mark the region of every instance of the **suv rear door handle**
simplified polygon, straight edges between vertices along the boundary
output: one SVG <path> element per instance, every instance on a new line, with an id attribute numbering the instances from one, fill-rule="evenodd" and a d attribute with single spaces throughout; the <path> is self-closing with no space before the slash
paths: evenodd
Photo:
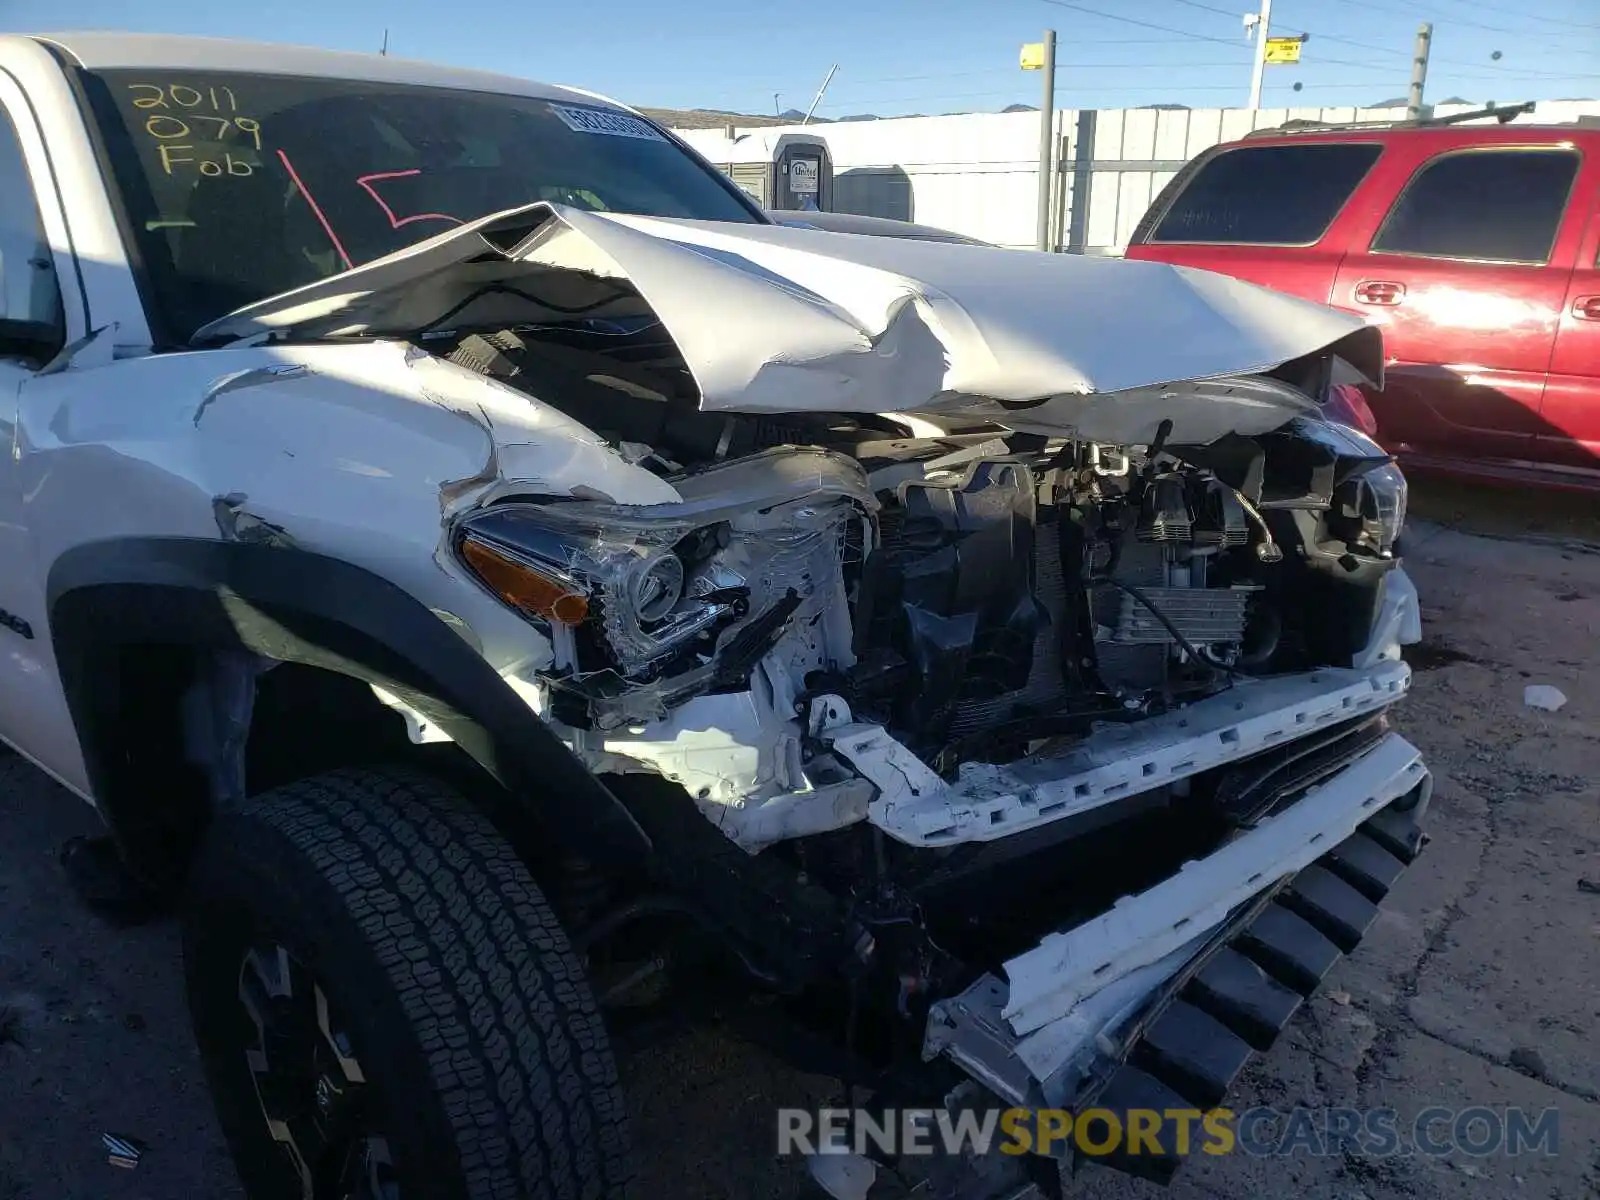
<path id="1" fill-rule="evenodd" d="M 1354 299 L 1360 303 L 1377 306 L 1393 306 L 1399 304 L 1406 291 L 1404 283 L 1386 281 L 1364 281 L 1357 284 L 1353 291 Z"/>
<path id="2" fill-rule="evenodd" d="M 1572 305 L 1571 312 L 1573 317 L 1580 320 L 1600 321 L 1600 295 L 1577 296 Z"/>

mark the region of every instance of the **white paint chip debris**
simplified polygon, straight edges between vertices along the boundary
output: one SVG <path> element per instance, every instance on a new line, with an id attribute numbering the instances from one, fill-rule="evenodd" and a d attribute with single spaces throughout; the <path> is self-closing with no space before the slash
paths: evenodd
<path id="1" fill-rule="evenodd" d="M 1549 712 L 1556 712 L 1566 704 L 1567 698 L 1559 688 L 1546 684 L 1530 684 L 1524 688 L 1524 702 L 1527 707 Z"/>

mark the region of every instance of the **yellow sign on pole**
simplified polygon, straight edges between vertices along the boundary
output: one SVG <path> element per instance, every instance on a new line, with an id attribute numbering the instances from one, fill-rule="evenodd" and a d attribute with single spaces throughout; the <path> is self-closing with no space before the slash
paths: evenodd
<path id="1" fill-rule="evenodd" d="M 1021 47 L 1020 56 L 1020 67 L 1024 70 L 1042 70 L 1045 62 L 1045 47 L 1043 42 L 1025 44 Z"/>
<path id="2" fill-rule="evenodd" d="M 1269 65 L 1294 64 L 1300 61 L 1304 37 L 1269 37 L 1266 42 L 1265 53 L 1265 63 Z"/>

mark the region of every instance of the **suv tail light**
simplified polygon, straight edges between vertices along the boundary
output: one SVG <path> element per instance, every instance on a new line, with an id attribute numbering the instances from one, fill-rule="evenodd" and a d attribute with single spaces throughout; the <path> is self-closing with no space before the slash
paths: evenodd
<path id="1" fill-rule="evenodd" d="M 1330 387 L 1324 403 L 1324 415 L 1330 420 L 1356 428 L 1370 437 L 1375 437 L 1378 430 L 1377 421 L 1358 386 L 1351 384 L 1338 384 Z"/>

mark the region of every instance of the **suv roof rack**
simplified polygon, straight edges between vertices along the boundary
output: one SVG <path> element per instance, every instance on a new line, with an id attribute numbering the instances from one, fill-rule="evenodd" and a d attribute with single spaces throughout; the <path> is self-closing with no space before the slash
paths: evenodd
<path id="1" fill-rule="evenodd" d="M 1289 133 L 1426 128 L 1450 125 L 1492 117 L 1504 125 L 1519 116 L 1533 113 L 1536 102 L 1529 101 L 1512 106 L 1503 107 L 1493 106 L 1445 116 L 1387 121 L 1347 122 L 1326 122 L 1300 119 L 1288 121 L 1279 126 L 1254 130 L 1245 134 L 1245 138 L 1280 135 Z"/>

